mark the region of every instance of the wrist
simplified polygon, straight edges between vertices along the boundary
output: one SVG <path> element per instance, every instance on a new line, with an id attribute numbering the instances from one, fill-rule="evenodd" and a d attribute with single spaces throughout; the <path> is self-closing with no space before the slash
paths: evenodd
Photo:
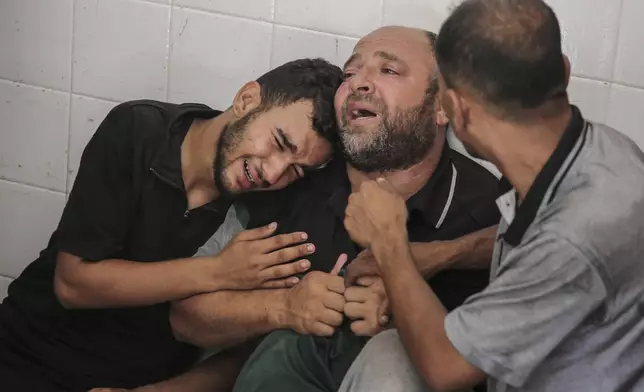
<path id="1" fill-rule="evenodd" d="M 402 228 L 402 229 L 394 231 L 385 235 L 381 235 L 374 240 L 371 247 L 371 251 L 375 257 L 377 263 L 380 265 L 382 261 L 385 261 L 392 257 L 409 252 L 409 243 L 406 228 Z"/>
<path id="2" fill-rule="evenodd" d="M 195 282 L 195 285 L 199 293 L 212 292 L 231 288 L 225 286 L 226 280 L 223 276 L 223 271 L 220 271 L 219 267 L 221 264 L 217 256 L 192 257 L 194 264 L 190 270 L 193 276 L 191 280 Z"/>
<path id="3" fill-rule="evenodd" d="M 268 322 L 272 329 L 292 329 L 292 325 L 289 307 L 288 297 L 291 291 L 290 289 L 276 289 L 270 291 L 271 300 L 268 301 L 266 308 L 267 312 Z"/>

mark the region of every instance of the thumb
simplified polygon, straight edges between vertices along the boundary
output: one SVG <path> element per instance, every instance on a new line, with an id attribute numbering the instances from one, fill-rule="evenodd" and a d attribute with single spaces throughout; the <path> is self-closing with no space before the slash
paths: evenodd
<path id="1" fill-rule="evenodd" d="M 272 235 L 275 231 L 277 227 L 277 223 L 275 222 L 270 223 L 270 224 L 253 229 L 243 231 L 239 233 L 237 239 L 244 241 L 251 241 L 266 238 Z"/>
<path id="2" fill-rule="evenodd" d="M 343 253 L 338 258 L 333 268 L 330 273 L 331 275 L 335 276 L 339 275 L 339 274 L 343 267 L 346 263 L 348 259 L 348 258 L 347 254 Z"/>
<path id="3" fill-rule="evenodd" d="M 378 315 L 379 319 L 378 320 L 381 326 L 385 326 L 389 323 L 390 319 L 389 314 L 388 316 L 389 310 L 389 302 L 388 298 L 385 298 L 383 302 L 381 304 L 378 310 Z"/>

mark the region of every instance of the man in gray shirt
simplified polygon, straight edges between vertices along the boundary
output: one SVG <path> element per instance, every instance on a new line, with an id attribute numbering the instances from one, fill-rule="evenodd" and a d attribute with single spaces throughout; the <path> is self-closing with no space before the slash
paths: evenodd
<path id="1" fill-rule="evenodd" d="M 584 120 L 579 110 L 568 102 L 566 91 L 571 66 L 561 51 L 561 36 L 558 21 L 551 9 L 541 0 L 467 0 L 457 7 L 441 29 L 436 48 L 438 64 L 441 72 L 442 101 L 457 136 L 471 153 L 495 164 L 506 178 L 507 193 L 498 199 L 502 217 L 495 248 L 489 286 L 448 315 L 414 267 L 405 230 L 406 208 L 396 190 L 384 180 L 367 183 L 350 198 L 345 224 L 354 241 L 373 250 L 391 303 L 397 330 L 387 331 L 371 340 L 346 376 L 341 391 L 410 391 L 467 389 L 487 377 L 490 392 L 529 391 L 591 392 L 644 391 L 644 153 L 627 137 L 611 128 Z"/>

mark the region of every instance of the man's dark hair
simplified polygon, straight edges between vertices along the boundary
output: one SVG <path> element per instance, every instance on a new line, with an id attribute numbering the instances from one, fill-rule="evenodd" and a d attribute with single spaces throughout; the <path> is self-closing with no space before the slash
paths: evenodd
<path id="1" fill-rule="evenodd" d="M 442 26 L 436 44 L 436 55 L 439 68 L 447 87 L 462 87 L 469 90 L 495 109 L 504 117 L 520 117 L 523 110 L 536 108 L 554 97 L 565 97 L 566 73 L 561 46 L 561 34 L 557 17 L 549 6 L 540 0 L 466 0 L 457 7 Z"/>
<path id="2" fill-rule="evenodd" d="M 312 123 L 313 127 L 321 136 L 335 145 L 338 139 L 338 129 L 334 106 L 334 99 L 335 93 L 343 80 L 343 73 L 340 68 L 322 59 L 301 59 L 288 62 L 270 71 L 256 80 L 261 85 L 261 108 L 266 109 L 277 106 L 285 106 L 303 100 L 311 100 L 313 105 Z"/>

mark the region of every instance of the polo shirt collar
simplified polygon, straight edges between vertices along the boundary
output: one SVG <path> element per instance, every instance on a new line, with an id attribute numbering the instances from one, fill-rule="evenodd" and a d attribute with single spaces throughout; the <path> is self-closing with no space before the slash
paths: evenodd
<path id="1" fill-rule="evenodd" d="M 446 142 L 439 162 L 432 176 L 418 192 L 408 199 L 406 203 L 410 218 L 417 216 L 427 224 L 433 226 L 438 230 L 445 219 L 454 197 L 457 175 L 457 171 L 451 159 L 452 150 Z M 351 186 L 346 169 L 346 164 L 343 160 L 339 159 L 330 163 L 326 175 L 319 177 L 315 186 L 321 191 L 329 195 L 328 203 L 335 215 L 339 218 L 344 219 L 346 208 L 348 204 L 348 198 L 351 193 Z"/>
<path id="2" fill-rule="evenodd" d="M 181 152 L 181 147 L 184 139 L 192 123 L 195 118 L 212 118 L 222 113 L 200 104 L 183 104 L 178 112 L 175 113 L 166 130 L 169 136 L 163 145 L 159 148 L 159 152 L 152 162 L 150 170 L 166 183 L 178 189 L 185 190 L 182 175 Z"/>
<path id="3" fill-rule="evenodd" d="M 546 163 L 536 177 L 525 198 L 516 210 L 507 230 L 503 235 L 503 239 L 512 246 L 517 246 L 521 241 L 525 233 L 534 220 L 544 198 L 555 178 L 562 168 L 567 159 L 576 146 L 578 141 L 584 130 L 586 123 L 577 107 L 571 105 L 572 114 L 572 118 L 558 144 Z M 500 198 L 506 197 L 512 193 L 514 197 L 517 193 L 512 189 L 507 192 L 511 185 L 507 179 L 503 178 L 499 184 L 506 193 Z M 567 166 L 568 168 L 573 164 L 574 158 Z"/>
<path id="4" fill-rule="evenodd" d="M 205 105 L 197 104 L 182 104 L 180 110 L 174 116 L 170 122 L 167 131 L 169 135 L 165 143 L 160 147 L 159 152 L 152 162 L 150 169 L 160 180 L 185 194 L 185 187 L 182 174 L 181 153 L 181 147 L 185 137 L 194 119 L 199 118 L 212 118 L 217 116 L 223 112 L 212 109 Z M 202 206 L 206 209 L 216 212 L 226 211 L 229 207 L 232 201 L 225 197 L 220 197 Z"/>

